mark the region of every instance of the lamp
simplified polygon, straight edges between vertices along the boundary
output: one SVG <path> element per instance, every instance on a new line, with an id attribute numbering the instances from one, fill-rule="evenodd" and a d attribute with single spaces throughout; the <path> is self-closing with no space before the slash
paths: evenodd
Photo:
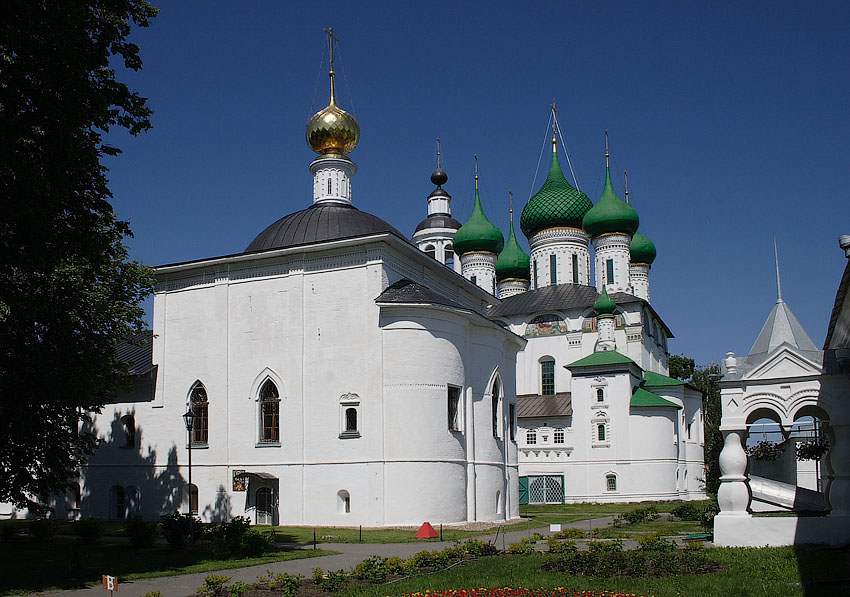
<path id="1" fill-rule="evenodd" d="M 194 543 L 194 531 L 193 524 L 194 516 L 192 510 L 193 485 L 192 484 L 192 452 L 193 428 L 196 415 L 191 407 L 182 415 L 188 435 L 188 473 L 189 495 L 189 520 L 190 542 L 191 547 Z"/>

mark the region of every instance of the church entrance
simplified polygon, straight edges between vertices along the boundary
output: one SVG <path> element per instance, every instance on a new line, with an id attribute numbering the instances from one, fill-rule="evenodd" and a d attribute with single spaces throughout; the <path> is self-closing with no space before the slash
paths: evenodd
<path id="1" fill-rule="evenodd" d="M 272 492 L 271 488 L 263 487 L 256 490 L 256 518 L 255 523 L 258 525 L 269 525 L 273 524 L 273 505 Z"/>

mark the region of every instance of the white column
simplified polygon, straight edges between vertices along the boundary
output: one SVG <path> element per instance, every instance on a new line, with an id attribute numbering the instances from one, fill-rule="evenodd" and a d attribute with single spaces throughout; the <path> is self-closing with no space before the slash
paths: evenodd
<path id="1" fill-rule="evenodd" d="M 616 350 L 616 344 L 614 335 L 616 318 L 612 315 L 602 315 L 597 318 L 598 340 L 595 348 L 595 352 Z"/>
<path id="2" fill-rule="evenodd" d="M 495 267 L 497 259 L 497 254 L 486 252 L 469 252 L 460 257 L 463 276 L 471 281 L 474 276 L 476 285 L 490 293 L 495 295 L 495 283 L 496 279 L 495 272 Z"/>
<path id="3" fill-rule="evenodd" d="M 629 267 L 629 276 L 633 294 L 638 297 L 650 302 L 649 277 L 650 265 L 643 263 L 631 263 Z"/>
<path id="4" fill-rule="evenodd" d="M 537 268 L 537 289 L 551 285 L 551 256 L 555 255 L 556 267 L 556 284 L 574 283 L 576 279 L 574 275 L 574 262 L 578 269 L 577 276 L 578 284 L 589 285 L 590 277 L 590 254 L 588 246 L 590 238 L 583 230 L 572 228 L 550 228 L 535 234 L 530 241 L 530 258 Z"/>
<path id="5" fill-rule="evenodd" d="M 312 162 L 309 167 L 314 176 L 313 198 L 314 203 L 325 202 L 352 204 L 352 196 L 351 179 L 357 170 L 356 166 L 348 157 L 330 154 L 321 156 Z"/>
<path id="6" fill-rule="evenodd" d="M 529 283 L 527 280 L 511 279 L 507 279 L 498 283 L 498 298 L 502 299 L 527 291 L 529 287 Z"/>
<path id="7" fill-rule="evenodd" d="M 601 292 L 604 283 L 607 287 L 608 293 L 621 292 L 631 293 L 630 278 L 630 251 L 631 235 L 619 233 L 609 233 L 594 238 L 592 242 L 596 256 L 595 263 L 597 291 Z M 607 283 L 607 264 L 608 260 L 613 260 L 613 283 Z"/>
<path id="8" fill-rule="evenodd" d="M 719 457 L 721 475 L 720 479 L 721 483 L 718 493 L 718 503 L 721 510 L 717 517 L 742 516 L 749 516 L 748 510 L 750 502 L 750 495 L 746 473 L 748 459 L 741 440 L 746 434 L 746 430 L 734 429 L 721 429 L 724 436 L 724 446 Z"/>

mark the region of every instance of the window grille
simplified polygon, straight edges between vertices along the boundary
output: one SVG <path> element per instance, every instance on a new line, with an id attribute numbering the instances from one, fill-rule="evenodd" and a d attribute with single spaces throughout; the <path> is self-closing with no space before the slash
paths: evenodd
<path id="1" fill-rule="evenodd" d="M 345 410 L 346 426 L 346 432 L 357 432 L 357 411 L 355 407 L 350 407 Z"/>
<path id="2" fill-rule="evenodd" d="M 555 254 L 551 254 L 550 257 L 550 285 L 557 285 L 557 258 Z"/>
<path id="3" fill-rule="evenodd" d="M 262 429 L 261 442 L 273 443 L 278 442 L 280 438 L 279 429 L 279 406 L 280 402 L 278 389 L 271 380 L 267 380 L 264 384 L 261 390 L 261 407 Z"/>
<path id="4" fill-rule="evenodd" d="M 460 401 L 460 388 L 448 385 L 447 392 L 448 424 L 448 429 L 452 431 L 460 431 L 459 411 Z"/>
<path id="5" fill-rule="evenodd" d="M 541 394 L 546 396 L 555 395 L 555 383 L 554 372 L 555 362 L 552 360 L 541 361 Z"/>
<path id="6" fill-rule="evenodd" d="M 610 492 L 617 491 L 617 479 L 615 475 L 611 474 L 606 476 L 606 490 Z"/>
<path id="7" fill-rule="evenodd" d="M 597 426 L 597 441 L 602 442 L 606 440 L 606 427 L 604 423 L 598 423 Z"/>
<path id="8" fill-rule="evenodd" d="M 192 410 L 195 416 L 194 420 L 191 440 L 193 444 L 208 444 L 208 438 L 209 423 L 208 412 L 208 398 L 207 393 L 203 385 L 198 382 L 192 390 L 190 399 Z"/>
<path id="9" fill-rule="evenodd" d="M 601 387 L 596 390 L 596 401 L 599 402 L 604 402 L 604 391 Z"/>
<path id="10" fill-rule="evenodd" d="M 564 494 L 564 481 L 563 476 L 548 475 L 546 476 L 537 476 L 529 477 L 529 503 L 562 503 Z"/>
<path id="11" fill-rule="evenodd" d="M 192 514 L 198 514 L 199 496 L 198 487 L 194 484 L 192 484 L 190 490 L 190 510 Z"/>
<path id="12" fill-rule="evenodd" d="M 572 256 L 572 275 L 574 284 L 579 284 L 578 256 L 574 253 Z"/>
<path id="13" fill-rule="evenodd" d="M 553 435 L 553 439 L 555 444 L 563 444 L 565 440 L 565 435 L 563 429 L 555 429 Z"/>
<path id="14" fill-rule="evenodd" d="M 537 439 L 536 430 L 527 430 L 526 433 L 526 441 L 527 445 L 536 445 L 537 441 Z"/>
<path id="15" fill-rule="evenodd" d="M 614 260 L 609 258 L 606 262 L 607 278 L 607 284 L 614 284 Z"/>

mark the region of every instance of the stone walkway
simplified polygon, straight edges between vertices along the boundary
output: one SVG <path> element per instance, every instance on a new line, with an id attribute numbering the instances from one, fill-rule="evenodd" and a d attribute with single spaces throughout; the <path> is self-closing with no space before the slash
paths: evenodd
<path id="1" fill-rule="evenodd" d="M 195 595 L 196 589 L 203 584 L 205 577 L 211 573 L 233 577 L 230 583 L 240 581 L 248 584 L 256 582 L 258 576 L 267 572 L 297 574 L 310 578 L 314 567 L 320 567 L 326 570 L 348 570 L 371 555 L 407 557 L 424 550 L 435 551 L 454 545 L 454 541 L 433 542 L 424 541 L 413 543 L 379 544 L 365 543 L 319 543 L 317 548 L 341 552 L 334 555 L 271 563 L 243 568 L 130 581 L 119 581 L 118 597 L 143 597 L 147 592 L 160 591 L 164 597 L 185 597 Z M 535 532 L 549 536 L 548 526 L 504 533 L 483 535 L 477 538 L 486 542 L 494 542 L 501 549 Z M 74 596 L 104 597 L 107 593 L 99 584 L 85 589 L 43 593 L 38 595 L 51 596 L 61 595 Z M 612 525 L 613 516 L 593 518 L 592 525 L 594 529 Z M 562 525 L 562 528 L 572 527 L 587 530 L 589 521 L 579 521 Z M 627 548 L 634 545 L 635 541 L 627 540 L 623 542 Z"/>

